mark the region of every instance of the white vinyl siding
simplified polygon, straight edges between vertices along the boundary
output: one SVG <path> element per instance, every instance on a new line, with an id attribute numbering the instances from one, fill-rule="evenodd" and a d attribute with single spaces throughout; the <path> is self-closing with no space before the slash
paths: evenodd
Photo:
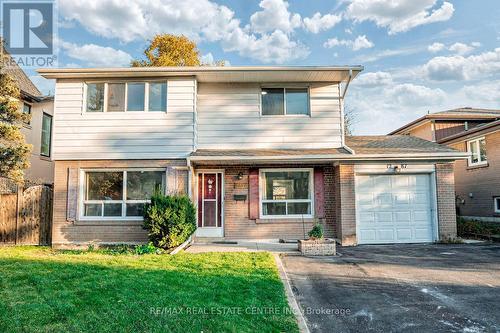
<path id="1" fill-rule="evenodd" d="M 336 148 L 341 146 L 341 116 L 339 100 L 339 89 L 338 84 L 322 84 L 316 83 L 310 85 L 310 116 L 261 116 L 261 87 L 271 87 L 270 85 L 252 84 L 232 84 L 198 83 L 197 116 L 198 121 L 197 136 L 198 149 L 260 149 L 271 148 L 294 149 Z"/>
<path id="2" fill-rule="evenodd" d="M 56 83 L 55 106 L 55 112 L 53 128 L 53 159 L 58 160 L 101 159 L 140 159 L 185 158 L 193 151 L 194 139 L 194 132 L 195 82 L 193 78 L 179 79 L 167 78 L 167 112 L 85 112 L 84 82 L 73 80 L 60 80 Z"/>

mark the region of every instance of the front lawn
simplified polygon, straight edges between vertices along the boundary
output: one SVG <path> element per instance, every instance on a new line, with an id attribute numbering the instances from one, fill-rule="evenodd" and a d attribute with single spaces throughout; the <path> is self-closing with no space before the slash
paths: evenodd
<path id="1" fill-rule="evenodd" d="M 57 251 L 47 248 L 25 247 L 0 247 L 0 332 L 297 332 L 298 328 L 287 302 L 272 256 L 266 253 L 222 253 L 163 255 L 108 254 L 95 252 Z"/>

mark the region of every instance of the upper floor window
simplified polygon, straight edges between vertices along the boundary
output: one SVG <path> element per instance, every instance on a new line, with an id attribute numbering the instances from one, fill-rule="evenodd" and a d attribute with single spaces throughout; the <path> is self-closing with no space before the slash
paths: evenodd
<path id="1" fill-rule="evenodd" d="M 261 93 L 262 115 L 309 115 L 309 94 L 307 88 L 262 88 Z"/>
<path id="2" fill-rule="evenodd" d="M 52 116 L 48 114 L 44 113 L 43 112 L 42 121 L 41 146 L 41 149 L 40 154 L 47 157 L 50 157 L 51 145 L 52 120 Z"/>
<path id="3" fill-rule="evenodd" d="M 494 200 L 494 209 L 495 213 L 500 213 L 500 197 L 495 197 Z"/>
<path id="4" fill-rule="evenodd" d="M 86 100 L 87 108 L 87 112 L 104 112 L 104 96 L 105 88 L 104 83 L 92 83 L 87 85 L 87 96 Z"/>
<path id="5" fill-rule="evenodd" d="M 487 164 L 486 148 L 486 144 L 485 139 L 483 136 L 482 138 L 478 138 L 467 142 L 467 150 L 471 153 L 471 157 L 469 159 L 469 166 L 482 165 Z"/>
<path id="6" fill-rule="evenodd" d="M 22 107 L 22 111 L 27 117 L 25 121 L 25 122 L 28 126 L 30 123 L 31 114 L 31 110 L 32 106 L 30 104 L 23 102 Z"/>
<path id="7" fill-rule="evenodd" d="M 114 112 L 137 111 L 161 111 L 166 112 L 167 106 L 167 82 L 118 82 L 116 83 L 87 83 L 87 112 Z"/>

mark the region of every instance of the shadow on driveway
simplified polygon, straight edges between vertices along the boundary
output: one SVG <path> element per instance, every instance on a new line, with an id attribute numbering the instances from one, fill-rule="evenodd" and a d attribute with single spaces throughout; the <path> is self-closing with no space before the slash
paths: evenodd
<path id="1" fill-rule="evenodd" d="M 416 332 L 498 332 L 500 328 L 500 245 L 443 245 L 427 244 L 423 245 L 361 246 L 338 249 L 342 256 L 332 257 L 308 257 L 292 256 L 284 257 L 283 262 L 295 294 L 312 332 Z"/>

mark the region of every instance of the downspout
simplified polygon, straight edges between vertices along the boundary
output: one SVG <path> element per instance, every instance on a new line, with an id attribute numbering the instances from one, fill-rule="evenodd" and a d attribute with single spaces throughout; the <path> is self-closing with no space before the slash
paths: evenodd
<path id="1" fill-rule="evenodd" d="M 341 141 L 342 147 L 348 151 L 353 154 L 355 153 L 353 149 L 349 147 L 345 144 L 345 125 L 344 104 L 344 99 L 348 88 L 350 83 L 352 80 L 352 69 L 349 69 L 349 73 L 347 81 L 345 86 L 341 94 L 340 93 L 340 83 L 339 86 L 339 95 L 341 95 L 339 101 L 341 112 L 341 127 L 342 131 L 341 136 Z"/>

